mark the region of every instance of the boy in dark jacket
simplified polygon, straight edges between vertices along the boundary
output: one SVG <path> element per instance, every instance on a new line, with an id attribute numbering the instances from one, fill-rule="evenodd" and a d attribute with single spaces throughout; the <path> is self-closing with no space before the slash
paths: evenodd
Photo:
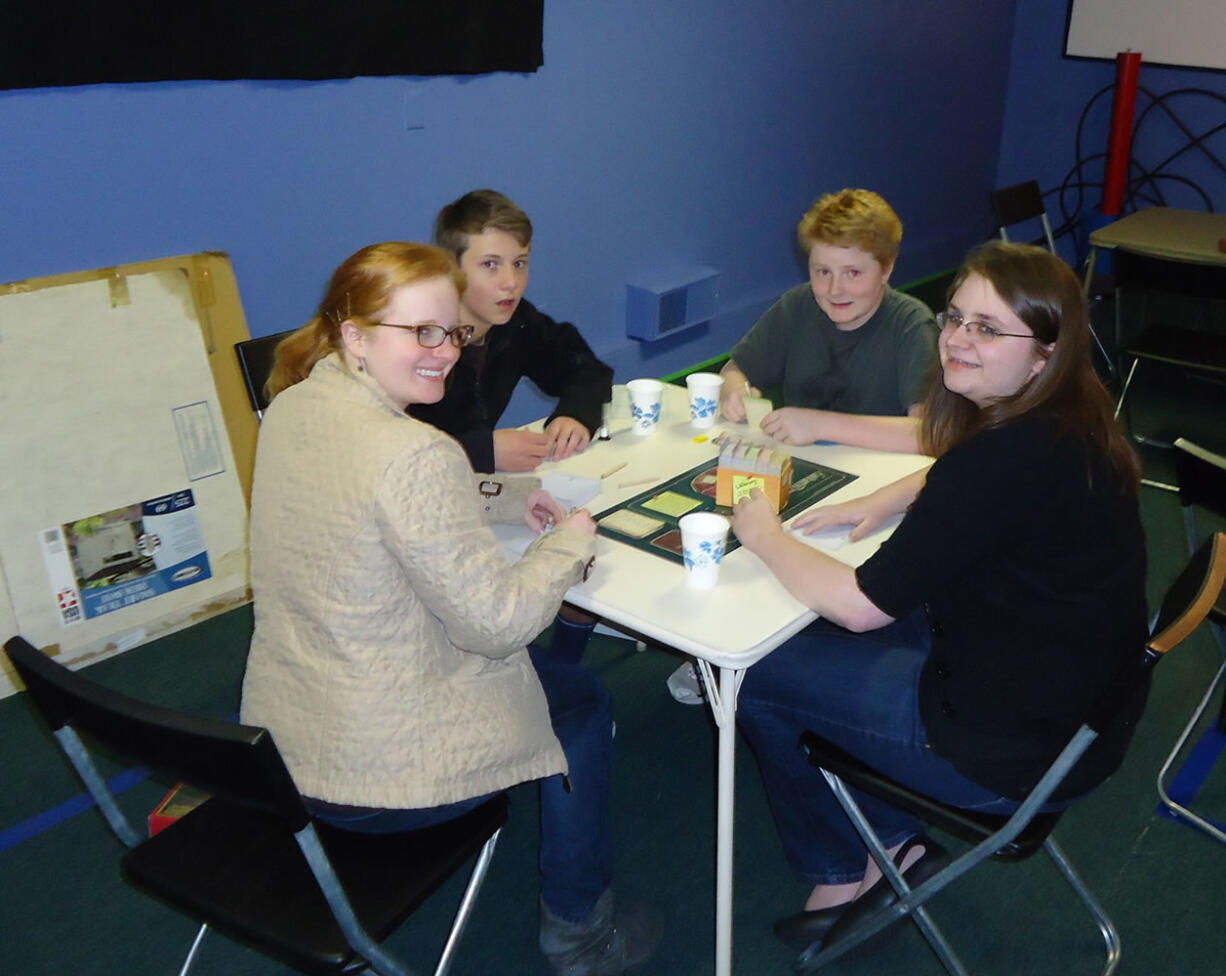
<path id="1" fill-rule="evenodd" d="M 611 399 L 612 369 L 597 359 L 574 325 L 554 321 L 522 298 L 528 280 L 532 225 L 527 215 L 503 194 L 488 189 L 471 191 L 443 208 L 435 221 L 434 242 L 454 253 L 469 282 L 461 301 L 460 322 L 474 326 L 473 338 L 449 377 L 447 393 L 439 403 L 414 405 L 411 414 L 453 436 L 463 445 L 476 472 L 524 472 L 533 470 L 546 458 L 561 460 L 585 448 L 601 422 L 601 406 Z M 517 429 L 495 429 L 520 379 L 525 376 L 558 401 L 541 434 Z"/>

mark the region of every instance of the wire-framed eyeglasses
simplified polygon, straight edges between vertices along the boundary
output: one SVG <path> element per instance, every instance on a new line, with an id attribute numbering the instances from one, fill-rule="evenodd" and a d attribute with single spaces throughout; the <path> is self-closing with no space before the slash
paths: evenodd
<path id="1" fill-rule="evenodd" d="M 414 332 L 419 345 L 425 348 L 436 348 L 442 345 L 446 339 L 450 338 L 453 345 L 461 348 L 465 346 L 471 341 L 474 329 L 472 325 L 459 325 L 449 328 L 432 323 L 418 324 L 400 324 L 383 322 L 378 325 Z"/>
<path id="2" fill-rule="evenodd" d="M 941 329 L 954 332 L 960 327 L 965 327 L 967 335 L 974 342 L 983 344 L 991 342 L 998 338 L 1005 337 L 1012 337 L 1032 339 L 1038 339 L 1033 333 L 1010 333 L 1002 331 L 992 324 L 986 321 L 965 319 L 961 313 L 953 310 L 947 310 L 936 315 L 937 322 Z"/>

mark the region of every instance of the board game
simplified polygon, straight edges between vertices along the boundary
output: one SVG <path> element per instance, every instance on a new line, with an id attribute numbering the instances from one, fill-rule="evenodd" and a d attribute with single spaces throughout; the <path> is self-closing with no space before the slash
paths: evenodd
<path id="1" fill-rule="evenodd" d="M 730 516 L 732 509 L 716 505 L 716 493 L 718 458 L 713 458 L 673 478 L 649 489 L 620 504 L 595 515 L 599 533 L 605 536 L 679 563 L 683 562 L 680 531 L 677 523 L 681 517 L 692 512 L 711 511 Z M 793 457 L 794 472 L 790 498 L 779 516 L 784 520 L 811 506 L 856 479 L 856 475 Z M 731 552 L 740 546 L 734 534 L 729 534 L 725 552 Z"/>

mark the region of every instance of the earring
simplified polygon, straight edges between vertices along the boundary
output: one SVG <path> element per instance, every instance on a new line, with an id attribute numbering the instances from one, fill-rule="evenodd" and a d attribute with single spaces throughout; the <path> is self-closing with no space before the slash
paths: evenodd
<path id="1" fill-rule="evenodd" d="M 365 373 L 366 371 L 365 364 L 365 360 L 359 360 L 357 368 L 360 373 Z"/>

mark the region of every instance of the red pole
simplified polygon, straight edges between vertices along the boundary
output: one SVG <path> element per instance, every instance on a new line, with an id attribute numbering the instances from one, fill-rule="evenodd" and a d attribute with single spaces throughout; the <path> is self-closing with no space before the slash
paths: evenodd
<path id="1" fill-rule="evenodd" d="M 1122 207 L 1130 160 L 1130 147 L 1135 109 L 1137 82 L 1141 57 L 1140 52 L 1127 51 L 1118 53 L 1115 90 L 1104 180 L 1104 189 L 1100 211 L 1105 216 L 1118 216 Z"/>

